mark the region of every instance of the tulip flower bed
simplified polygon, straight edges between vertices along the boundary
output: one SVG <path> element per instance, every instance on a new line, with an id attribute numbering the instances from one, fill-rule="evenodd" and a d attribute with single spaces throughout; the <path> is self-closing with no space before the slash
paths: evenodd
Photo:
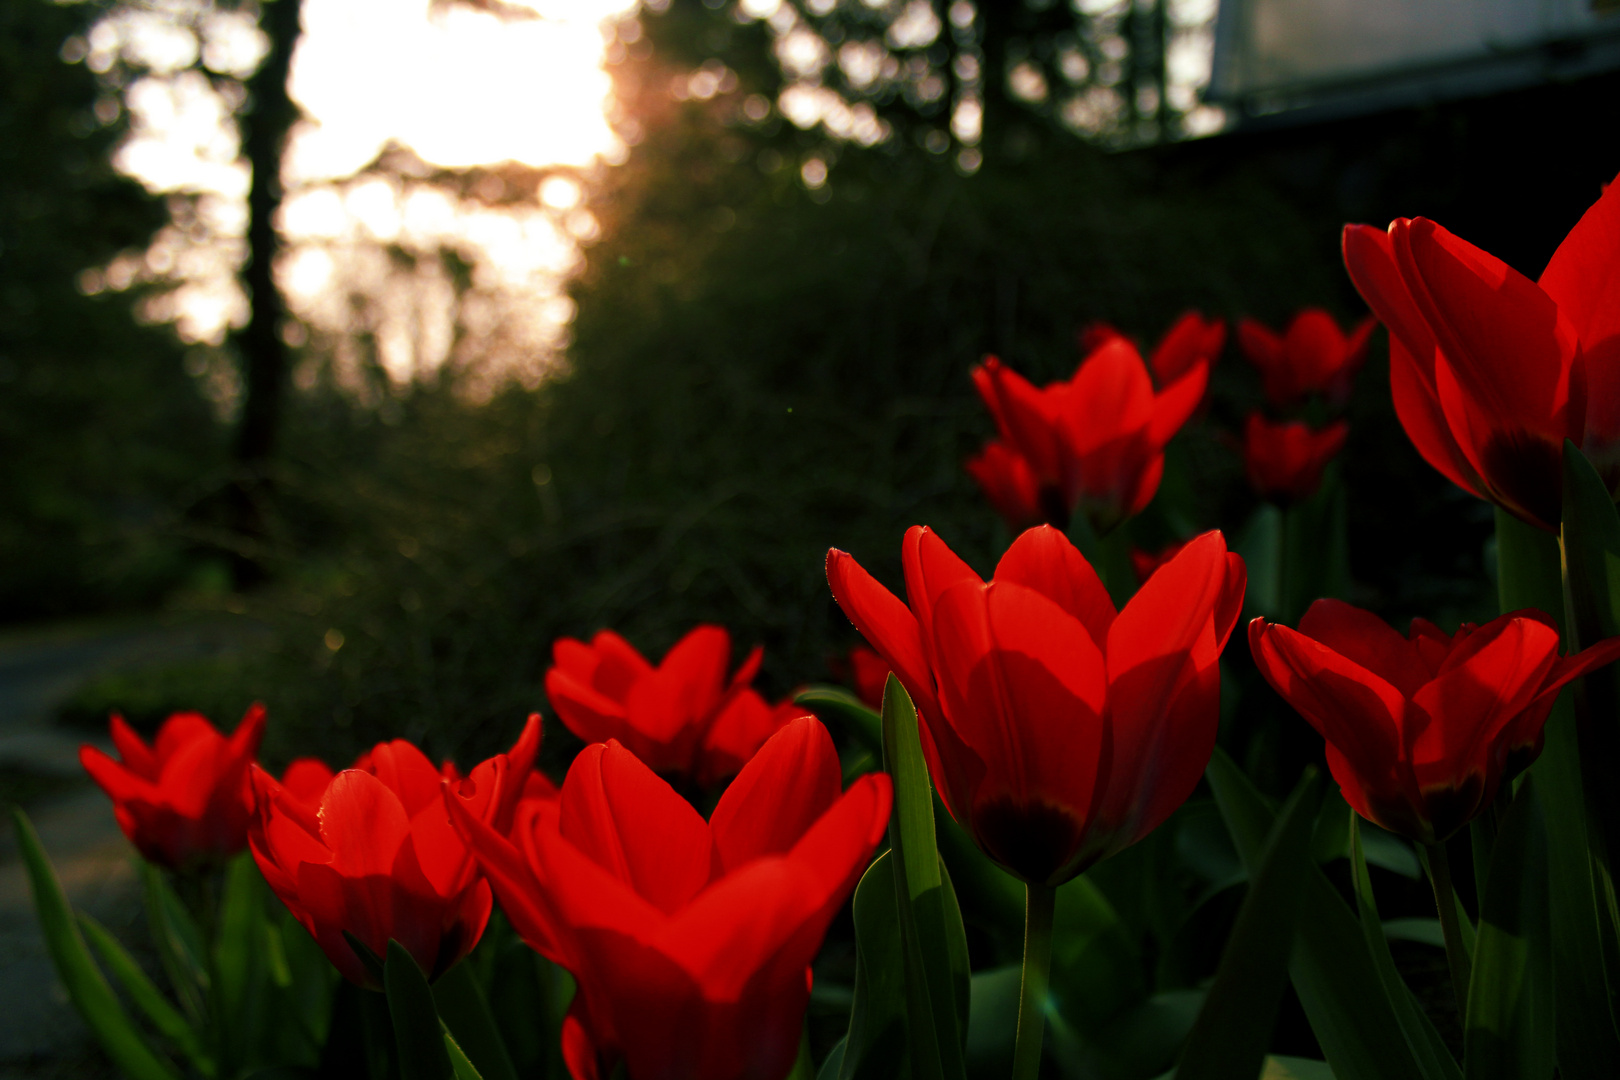
<path id="1" fill-rule="evenodd" d="M 1220 532 L 1193 527 L 1155 551 L 1131 548 L 1121 527 L 1156 498 L 1170 441 L 1201 409 L 1226 325 L 1189 313 L 1148 356 L 1110 326 L 1087 328 L 1074 377 L 1039 388 L 993 356 L 971 372 L 998 435 L 965 465 L 1014 537 L 986 579 L 923 523 L 899 536 L 904 593 L 889 590 L 861 566 L 884 552 L 827 552 L 830 595 L 866 642 L 846 660 L 849 689 L 811 685 L 776 703 L 754 690 L 759 648 L 734 668 L 728 631 L 700 624 L 654 662 L 613 630 L 556 641 L 544 689 L 559 723 L 585 743 L 558 786 L 538 768 L 542 719 L 514 726 L 511 749 L 463 770 L 396 738 L 342 769 L 302 757 L 274 776 L 254 760 L 268 719 L 255 707 L 227 738 L 195 713 L 171 716 L 150 744 L 114 716 L 114 758 L 87 746 L 82 760 L 140 855 L 151 942 L 166 988 L 102 925 L 73 912 L 22 812 L 16 828 L 61 983 L 114 1064 L 131 1078 L 325 1076 L 675 1080 L 1066 1077 L 1604 1078 L 1620 1075 L 1620 912 L 1612 879 L 1620 848 L 1620 550 L 1620 189 L 1610 188 L 1570 233 L 1537 283 L 1424 218 L 1344 230 L 1344 264 L 1389 339 L 1394 410 L 1421 456 L 1460 488 L 1495 505 L 1500 617 L 1450 630 L 1421 617 L 1402 630 L 1336 596 L 1346 520 L 1332 464 L 1349 434 L 1343 411 L 1376 321 L 1345 331 L 1322 311 L 1303 310 L 1281 334 L 1245 319 L 1235 337 L 1261 375 L 1267 406 L 1230 437 L 1273 530 L 1250 566 Z M 1307 768 L 1285 799 L 1270 799 L 1222 747 L 1222 654 L 1247 613 L 1245 645 L 1262 677 L 1322 742 L 1329 779 Z M 1444 950 L 1448 995 L 1416 995 L 1400 946 L 1415 939 Z M 1274 1057 L 1279 1010 L 1296 1002 L 1319 1057 Z M 1433 893 L 1432 918 L 1382 918 L 1403 873 Z M 828 984 L 815 966 L 830 934 L 853 943 L 853 978 Z M 1167 871 L 1173 847 L 1195 849 L 1193 881 Z M 1129 925 L 1152 927 L 1158 955 L 1139 951 Z"/>

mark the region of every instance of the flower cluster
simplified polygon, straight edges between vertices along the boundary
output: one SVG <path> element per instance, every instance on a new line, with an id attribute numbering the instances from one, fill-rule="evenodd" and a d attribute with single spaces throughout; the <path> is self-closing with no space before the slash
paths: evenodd
<path id="1" fill-rule="evenodd" d="M 1613 768 L 1576 769 L 1572 748 L 1531 786 L 1511 783 L 1541 755 L 1561 692 L 1576 680 L 1580 752 L 1612 767 L 1615 685 L 1587 678 L 1619 658 L 1620 593 L 1613 588 L 1620 516 L 1620 194 L 1610 189 L 1579 222 L 1536 283 L 1424 218 L 1345 230 L 1344 262 L 1375 315 L 1347 330 L 1321 309 L 1300 310 L 1282 334 L 1243 318 L 1235 338 L 1258 372 L 1265 409 L 1246 412 L 1241 442 L 1248 483 L 1263 500 L 1250 523 L 1282 522 L 1269 551 L 1256 525 L 1237 546 L 1168 512 L 1131 525 L 1156 497 L 1173 435 L 1230 403 L 1205 396 L 1227 323 L 1187 312 L 1148 355 L 1106 323 L 1084 330 L 1074 375 L 1039 388 L 990 356 L 971 375 L 998 433 L 966 467 L 1014 534 L 987 580 L 923 524 L 902 538 L 903 600 L 836 547 L 824 562 L 832 597 L 865 641 L 840 662 L 857 696 L 822 689 L 772 702 L 755 689 L 761 646 L 733 666 L 731 633 L 715 624 L 696 625 L 654 662 L 614 630 L 556 640 L 543 688 L 559 721 L 584 743 L 558 787 L 539 767 L 542 719 L 532 714 L 511 746 L 464 771 L 400 738 L 376 744 L 343 769 L 300 757 L 277 777 L 257 763 L 266 712 L 255 705 L 228 737 L 195 712 L 171 715 L 150 743 L 113 715 L 110 753 L 86 745 L 80 758 L 153 873 L 158 949 L 198 932 L 166 898 L 169 879 L 206 898 L 215 875 L 245 848 L 268 888 L 343 978 L 349 995 L 383 991 L 398 1054 L 427 1047 L 426 1075 L 464 1075 L 463 1051 L 514 1075 L 483 1003 L 450 1000 L 497 907 L 531 950 L 570 974 L 577 988 L 554 1045 L 575 1080 L 776 1080 L 813 1074 L 806 1017 L 823 940 L 858 886 L 853 1018 L 830 1075 L 961 1074 L 963 1004 L 984 1017 L 951 874 L 965 868 L 987 908 L 999 903 L 997 865 L 1023 885 L 1026 918 L 1013 1077 L 1039 1074 L 1058 889 L 1167 823 L 1207 775 L 1227 827 L 1210 898 L 1234 885 L 1230 847 L 1250 860 L 1244 905 L 1188 1047 L 1251 1007 L 1231 996 L 1271 983 L 1262 1040 L 1291 954 L 1311 1023 L 1371 996 L 1377 1033 L 1397 1023 L 1427 1060 L 1446 1053 L 1399 983 L 1375 976 L 1325 994 L 1324 950 L 1385 949 L 1374 910 L 1333 913 L 1334 890 L 1292 924 L 1294 855 L 1314 869 L 1324 843 L 1307 779 L 1275 818 L 1258 791 L 1240 791 L 1215 751 L 1222 718 L 1222 652 L 1249 604 L 1248 642 L 1258 674 L 1317 734 L 1328 769 L 1356 815 L 1422 846 L 1473 1055 L 1509 1043 L 1479 1020 L 1471 994 L 1493 994 L 1468 965 L 1536 994 L 1532 949 L 1550 952 L 1552 888 L 1509 849 L 1526 835 L 1570 844 L 1573 943 L 1547 971 L 1596 955 L 1620 927 L 1587 887 L 1614 857 L 1616 804 L 1600 786 L 1561 792 L 1563 819 L 1538 818 L 1544 776 L 1579 789 Z M 1393 406 L 1421 455 L 1459 486 L 1558 538 L 1565 616 L 1527 607 L 1449 632 L 1420 617 L 1403 636 L 1378 615 L 1331 597 L 1274 605 L 1245 596 L 1252 564 L 1281 595 L 1291 585 L 1287 563 L 1319 540 L 1287 532 L 1330 498 L 1309 504 L 1348 439 L 1347 405 L 1378 320 L 1389 328 Z M 225 1020 L 204 1040 L 187 1025 L 240 991 L 243 940 L 186 944 L 199 988 L 182 1017 L 90 919 L 83 924 L 150 1016 L 206 1075 L 239 1075 Z M 64 980 L 110 1048 L 145 1062 L 74 927 L 46 885 L 40 906 Z M 1476 820 L 1478 941 L 1460 933 L 1446 842 Z M 1550 567 L 1499 544 L 1504 596 Z M 800 702 L 831 704 L 851 725 L 846 755 Z M 973 847 L 939 842 L 932 817 L 935 795 Z M 1263 1041 L 1231 1064 L 1198 1063 L 1211 1075 L 1256 1075 Z M 1566 1069 L 1540 1013 L 1541 1075 Z M 1371 899 L 1359 842 L 1350 844 L 1359 905 Z M 1369 972 L 1394 971 L 1390 956 L 1352 958 Z M 1448 1062 L 1401 1075 L 1463 1075 Z M 226 922 L 249 919 L 239 891 Z M 861 1026 L 892 1013 L 886 1032 Z"/>

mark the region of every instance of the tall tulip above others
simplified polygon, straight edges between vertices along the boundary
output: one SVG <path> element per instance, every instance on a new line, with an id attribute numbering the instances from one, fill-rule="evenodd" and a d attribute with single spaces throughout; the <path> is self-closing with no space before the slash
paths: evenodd
<path id="1" fill-rule="evenodd" d="M 1061 532 L 1045 525 L 1024 532 L 1003 556 L 990 583 L 985 582 L 926 527 L 913 527 L 906 535 L 903 552 L 909 608 L 842 551 L 830 551 L 826 570 L 835 599 L 891 667 L 918 707 L 923 753 L 945 806 L 988 856 L 1034 887 L 1055 887 L 1148 834 L 1192 793 L 1212 752 L 1219 715 L 1219 655 L 1239 614 L 1245 585 L 1245 567 L 1217 532 L 1197 537 L 1160 568 L 1119 612 L 1093 569 Z"/>
<path id="2" fill-rule="evenodd" d="M 1390 332 L 1391 380 L 1395 409 L 1412 442 L 1428 462 L 1462 488 L 1545 530 L 1557 531 L 1561 514 L 1562 445 L 1571 439 L 1593 463 L 1612 494 L 1620 491 L 1620 200 L 1620 185 L 1611 184 L 1562 242 L 1537 282 L 1529 279 L 1495 257 L 1424 218 L 1396 219 L 1385 232 L 1363 225 L 1346 226 L 1343 239 L 1344 262 L 1358 290 Z"/>
<path id="3" fill-rule="evenodd" d="M 965 465 L 1014 531 L 1043 522 L 1065 529 L 1075 511 L 1084 513 L 1099 536 L 1146 508 L 1157 490 L 1163 472 L 1165 445 L 1195 411 L 1207 385 L 1209 362 L 1199 358 L 1179 377 L 1156 393 L 1141 355 L 1125 337 L 1110 336 L 1082 361 L 1073 378 L 1038 388 L 991 356 L 973 371 L 974 382 L 1000 433 Z"/>

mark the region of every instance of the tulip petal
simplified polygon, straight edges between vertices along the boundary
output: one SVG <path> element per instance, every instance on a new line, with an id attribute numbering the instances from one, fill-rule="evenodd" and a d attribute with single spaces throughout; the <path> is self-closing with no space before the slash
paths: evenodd
<path id="1" fill-rule="evenodd" d="M 229 739 L 230 754 L 234 757 L 243 760 L 252 759 L 256 754 L 264 733 L 266 721 L 266 709 L 261 703 L 254 703 L 248 709 Z"/>
<path id="2" fill-rule="evenodd" d="M 1589 351 L 1620 335 L 1620 247 L 1620 188 L 1611 183 L 1563 240 L 1540 277 L 1539 285 L 1577 332 L 1585 349 Z"/>
<path id="3" fill-rule="evenodd" d="M 893 785 L 886 773 L 871 773 L 858 778 L 792 845 L 790 855 L 793 862 L 808 871 L 817 883 L 820 915 L 823 927 L 854 889 L 890 823 Z"/>
<path id="4" fill-rule="evenodd" d="M 708 826 L 689 803 L 624 747 L 611 742 L 586 748 L 571 766 L 561 792 L 560 835 L 578 850 L 664 912 L 676 911 L 707 883 L 711 867 L 711 844 Z"/>
<path id="5" fill-rule="evenodd" d="M 1585 417 L 1584 384 L 1574 373 L 1580 345 L 1571 323 L 1541 288 L 1496 258 L 1423 218 L 1403 226 L 1398 222 L 1392 234 L 1396 259 L 1415 300 L 1444 352 L 1446 364 L 1456 375 L 1455 393 L 1469 415 L 1476 445 L 1460 440 L 1482 476 L 1513 491 L 1514 444 L 1525 439 L 1561 446 L 1563 438 L 1581 439 Z M 1454 431 L 1459 425 L 1443 378 L 1437 378 L 1437 389 Z M 1495 471 L 1507 473 L 1511 479 L 1495 479 Z"/>
<path id="6" fill-rule="evenodd" d="M 561 962 L 576 971 L 579 933 L 582 929 L 602 928 L 625 933 L 641 942 L 651 942 L 669 922 L 666 912 L 637 893 L 633 885 L 569 841 L 556 826 L 546 827 L 546 815 L 536 815 L 534 830 L 525 837 L 528 859 L 535 878 L 543 884 L 542 896 L 546 908 L 555 915 L 555 925 L 566 934 L 567 959 Z"/>
<path id="7" fill-rule="evenodd" d="M 1346 798 L 1364 817 L 1381 822 L 1389 819 L 1377 809 L 1397 804 L 1413 805 L 1418 792 L 1405 765 L 1401 733 L 1406 707 L 1405 697 L 1386 680 L 1306 636 L 1288 628 L 1257 619 L 1249 624 L 1250 647 L 1258 669 L 1275 690 L 1322 735 L 1329 745 L 1329 765 Z"/>
<path id="8" fill-rule="evenodd" d="M 544 683 L 547 696 L 565 727 L 586 742 L 600 742 L 610 738 L 634 738 L 635 734 L 630 727 L 624 704 L 620 701 L 606 696 L 561 667 L 553 667 L 546 672 Z"/>
<path id="9" fill-rule="evenodd" d="M 460 797 L 447 788 L 444 796 L 452 822 L 476 857 L 480 867 L 500 901 L 503 911 L 526 943 L 553 962 L 567 964 L 569 955 L 558 929 L 557 919 L 547 903 L 547 891 L 541 887 L 531 866 L 510 841 L 496 832 L 461 803 Z"/>
<path id="10" fill-rule="evenodd" d="M 971 809 L 973 835 L 993 857 L 1029 880 L 1043 881 L 1070 858 L 1090 813 L 1104 754 L 1106 733 L 1102 717 L 1107 698 L 1106 662 L 1082 623 L 1040 593 L 1017 583 L 996 581 L 985 587 L 964 581 L 940 597 L 934 614 L 940 696 L 949 731 L 982 763 L 982 779 L 962 763 L 952 763 L 957 754 L 944 738 L 936 739 L 956 810 Z"/>
<path id="11" fill-rule="evenodd" d="M 89 775 L 115 803 L 136 799 L 151 801 L 159 797 L 156 784 L 141 777 L 99 749 L 87 744 L 80 747 L 79 757 L 81 765 Z"/>
<path id="12" fill-rule="evenodd" d="M 786 853 L 841 795 L 841 772 L 838 756 L 826 728 L 812 716 L 795 719 L 766 742 L 726 789 L 709 820 L 718 871 L 725 874 L 758 857 Z"/>
<path id="13" fill-rule="evenodd" d="M 847 553 L 830 548 L 826 563 L 826 573 L 834 599 L 855 627 L 888 664 L 912 698 L 918 709 L 928 716 L 938 717 L 938 706 L 917 620 L 910 609 L 869 574 Z"/>
<path id="14" fill-rule="evenodd" d="M 319 812 L 322 841 L 332 853 L 332 867 L 342 877 L 389 876 L 400 847 L 409 836 L 409 820 L 399 796 L 375 776 L 361 770 L 349 769 L 339 773 L 328 787 Z"/>
<path id="15" fill-rule="evenodd" d="M 902 560 L 909 606 L 915 617 L 922 643 L 924 655 L 933 667 L 933 608 L 939 596 L 949 588 L 961 582 L 983 583 L 978 575 L 946 545 L 940 537 L 925 526 L 911 526 L 905 535 L 902 548 Z"/>
<path id="16" fill-rule="evenodd" d="M 1163 335 L 1151 354 L 1149 366 L 1157 384 L 1162 387 L 1177 379 L 1199 361 L 1213 363 L 1224 345 L 1226 332 L 1225 322 L 1220 319 L 1205 320 L 1198 311 L 1186 311 Z"/>
<path id="17" fill-rule="evenodd" d="M 1163 389 L 1154 397 L 1152 418 L 1149 429 L 1149 440 L 1155 449 L 1160 449 L 1176 434 L 1196 410 L 1203 398 L 1208 383 L 1209 363 L 1201 361 L 1193 365 L 1180 377 Z"/>
<path id="18" fill-rule="evenodd" d="M 1212 613 L 1217 653 L 1223 652 L 1240 615 L 1246 590 L 1247 576 L 1246 564 L 1241 556 L 1229 551 L 1225 557 L 1225 575 L 1220 595 L 1217 599 Z"/>
<path id="19" fill-rule="evenodd" d="M 1372 613 L 1335 599 L 1326 598 L 1315 600 L 1300 621 L 1298 631 L 1393 685 L 1402 695 L 1409 697 L 1432 680 L 1434 674 L 1419 654 L 1417 646 Z"/>
<path id="20" fill-rule="evenodd" d="M 329 960 L 345 978 L 359 986 L 377 988 L 377 983 L 343 935 L 345 929 L 376 951 L 377 918 L 351 914 L 346 878 L 328 865 L 307 862 L 297 865 L 295 881 L 298 899 L 309 920 L 306 925 Z M 379 943 L 386 949 L 386 935 Z"/>
<path id="21" fill-rule="evenodd" d="M 368 756 L 367 770 L 398 796 L 407 816 L 414 816 L 426 807 L 440 803 L 441 772 L 416 746 L 404 739 L 396 739 L 375 746 Z"/>
<path id="22" fill-rule="evenodd" d="M 1555 532 L 1561 515 L 1561 439 L 1535 430 L 1528 424 L 1506 427 L 1486 411 L 1459 374 L 1442 358 L 1435 365 L 1437 395 L 1447 422 L 1469 462 L 1475 468 L 1489 499 L 1537 528 Z"/>
<path id="23" fill-rule="evenodd" d="M 160 727 L 154 746 L 154 755 L 160 765 L 166 762 L 183 748 L 199 742 L 214 744 L 223 744 L 225 740 L 208 720 L 200 714 L 191 711 L 172 714 Z"/>
<path id="24" fill-rule="evenodd" d="M 1146 366 L 1134 345 L 1124 338 L 1114 338 L 1086 358 L 1069 384 L 1063 407 L 1062 418 L 1068 443 L 1081 458 L 1125 434 L 1146 430 L 1156 423 L 1155 397 Z M 1188 412 L 1195 408 L 1202 393 L 1201 379 Z M 1197 377 L 1190 373 L 1172 385 L 1179 386 Z"/>
<path id="25" fill-rule="evenodd" d="M 1412 443 L 1424 460 L 1459 487 L 1479 498 L 1487 498 L 1484 485 L 1451 429 L 1438 399 L 1432 376 L 1426 380 L 1406 344 L 1393 334 L 1389 338 L 1391 391 L 1396 414 Z"/>
<path id="26" fill-rule="evenodd" d="M 1224 538 L 1218 531 L 1210 531 L 1190 540 L 1164 567 L 1160 568 L 1128 603 L 1111 626 L 1108 637 L 1107 658 L 1110 683 L 1129 670 L 1158 657 L 1188 651 L 1211 620 L 1218 605 L 1230 605 L 1230 592 L 1226 580 L 1229 563 Z"/>
<path id="27" fill-rule="evenodd" d="M 992 356 L 973 371 L 974 383 L 996 423 L 1002 440 L 1026 462 L 1039 483 L 1054 484 L 1062 480 L 1064 473 L 1064 451 L 1054 411 L 1058 401 L 1050 389 L 1038 389 Z"/>
<path id="28" fill-rule="evenodd" d="M 182 816 L 204 826 L 203 818 L 218 783 L 228 748 L 226 742 L 210 729 L 211 738 L 198 738 L 171 748 L 171 752 L 162 758 L 162 770 L 157 783 L 160 800 Z"/>
<path id="29" fill-rule="evenodd" d="M 990 440 L 978 455 L 965 461 L 964 467 L 979 485 L 985 496 L 1006 521 L 1010 530 L 1017 532 L 1039 523 L 1043 517 L 1037 480 L 1025 460 L 999 440 Z"/>
<path id="30" fill-rule="evenodd" d="M 1415 363 L 1414 371 L 1431 400 L 1435 398 L 1433 370 L 1438 346 L 1434 333 L 1413 297 L 1397 262 L 1391 233 L 1407 219 L 1398 219 L 1388 232 L 1363 225 L 1346 225 L 1342 235 L 1343 260 L 1354 285 L 1375 315 L 1389 330 L 1392 337 L 1403 345 L 1407 356 Z"/>
<path id="31" fill-rule="evenodd" d="M 136 775 L 149 780 L 156 780 L 160 772 L 160 765 L 152 750 L 129 726 L 121 715 L 115 712 L 110 717 L 109 729 L 111 738 L 125 768 Z"/>
<path id="32" fill-rule="evenodd" d="M 565 1064 L 573 1080 L 606 1080 L 607 1074 L 603 1072 L 602 1051 L 594 1032 L 590 1029 L 588 1015 L 584 1012 L 584 995 L 577 995 L 564 1019 L 560 1034 L 561 1049 Z"/>
<path id="33" fill-rule="evenodd" d="M 1100 650 L 1106 646 L 1108 631 L 1116 615 L 1114 603 L 1094 569 L 1062 532 L 1049 526 L 1038 526 L 1022 533 L 1005 552 L 995 570 L 994 580 L 1024 585 L 1047 597 L 1083 624 Z"/>
<path id="34" fill-rule="evenodd" d="M 1404 737 L 1415 780 L 1432 804 L 1428 814 L 1438 837 L 1447 835 L 1470 818 L 1494 793 L 1499 778 L 1497 746 L 1501 736 L 1531 705 L 1557 661 L 1558 632 L 1531 619 L 1499 618 L 1456 644 L 1439 675 L 1412 696 Z"/>
<path id="35" fill-rule="evenodd" d="M 621 700 L 627 695 L 631 686 L 654 670 L 654 666 L 622 636 L 611 630 L 603 629 L 593 636 L 590 648 L 593 660 L 590 677 L 590 685 L 613 700 Z"/>
<path id="36" fill-rule="evenodd" d="M 539 713 L 531 713 L 527 719 L 518 739 L 506 756 L 508 763 L 505 779 L 501 791 L 498 805 L 491 819 L 496 831 L 504 834 L 510 830 L 516 806 L 527 788 L 542 741 L 542 721 Z"/>

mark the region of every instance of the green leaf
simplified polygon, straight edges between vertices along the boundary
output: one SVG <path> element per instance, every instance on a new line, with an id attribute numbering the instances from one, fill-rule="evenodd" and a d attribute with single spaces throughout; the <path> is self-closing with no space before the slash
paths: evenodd
<path id="1" fill-rule="evenodd" d="M 975 1080 L 1003 1080 L 1013 1057 L 1016 1027 L 1019 1014 L 1022 964 L 1011 964 L 972 974 L 972 1004 L 966 1049 L 968 1075 Z"/>
<path id="2" fill-rule="evenodd" d="M 114 1065 L 132 1080 L 178 1080 L 178 1075 L 151 1050 L 124 1010 L 92 958 L 66 898 L 29 819 L 20 808 L 12 808 L 14 833 L 30 882 L 41 931 L 58 976 L 71 1001 Z"/>
<path id="3" fill-rule="evenodd" d="M 165 881 L 161 869 L 142 859 L 140 865 L 149 930 L 162 965 L 180 1004 L 194 1025 L 200 1027 L 207 1022 L 205 999 L 210 983 L 201 936 L 189 914 Z"/>
<path id="4" fill-rule="evenodd" d="M 1386 920 L 1382 923 L 1382 932 L 1386 940 L 1399 940 L 1423 944 L 1443 949 L 1444 943 L 1443 930 L 1437 918 L 1406 917 Z"/>
<path id="5" fill-rule="evenodd" d="M 1609 1080 L 1620 1075 L 1620 1036 L 1609 1008 L 1605 956 L 1611 947 L 1600 926 L 1589 857 L 1581 763 L 1571 694 L 1561 695 L 1546 724 L 1544 750 L 1530 773 L 1539 789 L 1547 831 L 1559 1072 L 1563 1080 Z M 1498 582 L 1501 611 L 1536 608 L 1565 623 L 1560 549 L 1557 539 L 1497 508 L 1496 517 Z"/>
<path id="6" fill-rule="evenodd" d="M 1087 876 L 1080 876 L 1058 888 L 1054 921 L 1050 981 L 1051 1006 L 1070 1024 L 1089 1035 L 1097 1032 L 1122 1011 L 1146 999 L 1148 992 L 1140 952 L 1117 910 Z"/>
<path id="7" fill-rule="evenodd" d="M 1465 1065 L 1467 1080 L 1543 1080 L 1552 1076 L 1555 1059 L 1555 1033 L 1545 821 L 1533 782 L 1521 787 L 1499 832 L 1487 878 L 1465 1020 Z"/>
<path id="8" fill-rule="evenodd" d="M 450 1061 L 455 1080 L 484 1080 L 482 1075 L 456 1041 L 447 1026 L 442 1033 L 443 1042 Z"/>
<path id="9" fill-rule="evenodd" d="M 1213 1080 L 1257 1074 L 1262 1067 L 1281 998 L 1288 979 L 1288 963 L 1293 944 L 1295 919 L 1307 871 L 1315 867 L 1310 848 L 1317 819 L 1318 787 L 1314 770 L 1301 780 L 1270 831 L 1263 854 L 1226 945 L 1217 975 L 1182 1052 L 1176 1080 Z"/>
<path id="10" fill-rule="evenodd" d="M 1388 1037 L 1399 1025 L 1368 951 L 1358 921 L 1320 868 L 1312 865 L 1307 872 L 1290 971 L 1293 984 L 1328 1061 L 1339 1080 L 1403 1080 L 1426 1076 L 1406 1042 Z M 1205 774 L 1243 861 L 1253 875 L 1263 861 L 1264 847 L 1275 817 L 1254 785 L 1218 747 Z"/>
<path id="11" fill-rule="evenodd" d="M 1248 569 L 1248 585 L 1245 596 L 1245 611 L 1250 615 L 1261 615 L 1275 619 L 1281 611 L 1283 589 L 1281 580 L 1283 528 L 1281 511 L 1268 502 L 1257 507 L 1250 518 L 1238 532 L 1236 549 L 1243 558 Z"/>
<path id="12" fill-rule="evenodd" d="M 1334 1080 L 1334 1074 L 1327 1062 L 1310 1059 L 1281 1056 L 1267 1056 L 1263 1070 L 1260 1074 L 1260 1080 Z"/>
<path id="13" fill-rule="evenodd" d="M 1564 493 L 1561 536 L 1567 652 L 1571 653 L 1620 634 L 1620 516 L 1605 483 L 1584 455 L 1567 439 L 1564 446 Z M 1611 941 L 1620 936 L 1620 901 L 1616 895 L 1615 873 L 1620 873 L 1620 786 L 1612 782 L 1620 765 L 1620 674 L 1612 665 L 1574 681 L 1571 689 L 1583 782 L 1588 844 L 1599 916 L 1607 918 L 1606 935 Z M 1620 957 L 1605 949 L 1610 987 L 1620 981 Z"/>
<path id="14" fill-rule="evenodd" d="M 943 874 L 934 830 L 932 789 L 921 750 L 915 709 L 897 678 L 891 673 L 886 688 L 882 718 L 885 766 L 894 783 L 894 809 L 890 827 L 902 944 L 904 949 L 913 1074 L 921 1080 L 962 1080 L 964 1075 L 965 1004 L 968 998 L 965 934 L 950 882 Z"/>
<path id="15" fill-rule="evenodd" d="M 221 1072 L 229 1076 L 251 1058 L 263 1039 L 272 1011 L 268 998 L 270 990 L 265 961 L 265 897 L 262 877 L 250 854 L 244 852 L 231 861 L 225 871 L 225 882 L 218 913 L 218 928 L 213 947 L 215 1020 L 221 1031 Z"/>
<path id="16" fill-rule="evenodd" d="M 450 1080 L 454 1075 L 441 1024 L 427 979 L 413 957 L 397 941 L 390 939 L 384 964 L 384 982 L 389 1016 L 393 1030 L 401 1080 Z"/>
<path id="17" fill-rule="evenodd" d="M 139 1008 L 159 1034 L 173 1042 L 191 1060 L 198 1071 L 206 1076 L 216 1076 L 216 1066 L 201 1037 L 184 1016 L 169 1002 L 132 957 L 105 927 L 88 914 L 80 912 L 78 918 L 82 931 L 108 970 L 123 988 L 129 999 Z"/>
<path id="18" fill-rule="evenodd" d="M 1109 1074 L 1128 1076 L 1173 1076 L 1173 1066 L 1179 1050 L 1196 1021 L 1205 997 L 1205 991 L 1197 989 L 1182 989 L 1157 993 L 1116 1018 L 1108 1030 L 1095 1038 L 1116 1065 Z"/>
<path id="19" fill-rule="evenodd" d="M 910 1075 L 910 1033 L 907 1013 L 909 986 L 892 852 L 882 852 L 869 868 L 856 889 L 853 905 L 857 947 L 855 986 L 848 1031 L 835 1075 L 847 1080 L 883 1080 Z M 964 1031 L 968 1022 L 970 986 L 965 934 L 948 943 L 948 956 L 951 978 L 958 990 L 954 1006 Z M 949 876 L 941 864 L 942 894 L 950 905 L 947 913 L 960 928 L 960 913 L 955 910 Z"/>
<path id="20" fill-rule="evenodd" d="M 846 1037 L 840 1039 L 832 1048 L 817 1073 L 817 1080 L 837 1080 L 841 1075 L 847 1041 Z"/>
<path id="21" fill-rule="evenodd" d="M 902 934 L 900 891 L 892 852 L 883 852 L 874 862 L 858 887 L 854 911 L 858 944 L 857 981 L 842 1075 L 847 1078 L 903 1075 L 910 1070 L 909 1038 L 907 961 Z M 948 952 L 951 977 L 956 986 L 955 1014 L 965 1030 L 969 1005 L 969 977 L 965 935 L 950 934 Z M 951 906 L 945 914 L 961 925 L 949 877 L 941 865 L 941 894 Z"/>
<path id="22" fill-rule="evenodd" d="M 819 715 L 822 710 L 838 715 L 851 735 L 873 754 L 881 754 L 883 749 L 882 717 L 845 688 L 832 686 L 813 686 L 796 693 L 794 703 L 816 710 Z"/>
<path id="23" fill-rule="evenodd" d="M 1351 847 L 1351 868 L 1362 932 L 1376 971 L 1406 1042 L 1427 1076 L 1454 1078 L 1461 1076 L 1461 1072 L 1447 1047 L 1397 971 L 1387 941 L 1385 924 L 1380 919 L 1363 849 L 1364 831 L 1358 815 L 1347 809 Z M 1443 933 L 1438 919 L 1404 921 L 1424 924 L 1423 931 L 1433 933 L 1433 943 L 1444 949 Z"/>
<path id="24" fill-rule="evenodd" d="M 433 987 L 433 998 L 439 1015 L 449 1032 L 485 1080 L 517 1080 L 518 1075 L 482 989 L 469 963 L 464 960 L 450 968 Z"/>

